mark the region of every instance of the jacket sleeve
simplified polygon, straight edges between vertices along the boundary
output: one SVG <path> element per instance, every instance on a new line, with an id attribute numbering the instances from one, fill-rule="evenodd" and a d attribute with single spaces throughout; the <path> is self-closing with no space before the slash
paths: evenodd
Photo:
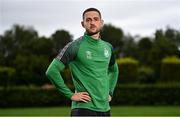
<path id="1" fill-rule="evenodd" d="M 77 52 L 76 46 L 73 45 L 76 45 L 72 42 L 69 43 L 64 47 L 53 61 L 52 61 L 47 70 L 46 73 L 47 76 L 54 85 L 56 88 L 61 93 L 65 96 L 69 98 L 71 98 L 73 94 L 73 92 L 68 88 L 66 84 L 65 84 L 60 72 L 64 70 L 65 66 L 66 66 L 72 61 L 75 59 Z"/>
<path id="2" fill-rule="evenodd" d="M 116 85 L 117 83 L 119 70 L 118 72 L 118 66 L 116 62 L 115 64 L 109 67 L 109 93 L 112 97 L 113 95 L 113 93 Z"/>
<path id="3" fill-rule="evenodd" d="M 113 95 L 113 94 L 115 87 L 117 83 L 119 71 L 118 66 L 115 60 L 115 57 L 113 51 L 112 52 L 111 57 L 109 65 L 109 70 L 108 68 L 109 72 L 108 71 L 109 79 L 109 93 L 112 97 Z"/>
<path id="4" fill-rule="evenodd" d="M 56 59 L 54 59 L 49 66 L 46 72 L 46 74 L 50 81 L 53 83 L 57 90 L 65 96 L 69 98 L 70 99 L 72 97 L 73 93 L 66 85 L 64 82 L 64 81 L 60 73 L 60 72 L 64 70 L 65 67 L 63 63 L 60 61 Z"/>

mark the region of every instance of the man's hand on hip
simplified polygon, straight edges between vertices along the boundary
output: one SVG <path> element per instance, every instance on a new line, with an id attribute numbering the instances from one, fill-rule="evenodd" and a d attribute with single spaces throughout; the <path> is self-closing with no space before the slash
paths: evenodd
<path id="1" fill-rule="evenodd" d="M 74 94 L 71 98 L 72 101 L 81 101 L 86 103 L 92 100 L 91 99 L 91 98 L 87 92 L 77 92 L 79 93 L 74 93 Z"/>
<path id="2" fill-rule="evenodd" d="M 113 99 L 112 98 L 109 94 L 109 98 L 108 100 L 109 102 Z"/>

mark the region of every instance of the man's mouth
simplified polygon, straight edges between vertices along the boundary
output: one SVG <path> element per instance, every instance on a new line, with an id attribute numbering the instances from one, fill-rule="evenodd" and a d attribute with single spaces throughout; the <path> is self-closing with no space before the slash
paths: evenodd
<path id="1" fill-rule="evenodd" d="M 92 29 L 97 27 L 95 25 L 91 25 L 90 28 Z"/>
<path id="2" fill-rule="evenodd" d="M 91 26 L 90 29 L 95 29 L 96 27 L 95 26 Z"/>

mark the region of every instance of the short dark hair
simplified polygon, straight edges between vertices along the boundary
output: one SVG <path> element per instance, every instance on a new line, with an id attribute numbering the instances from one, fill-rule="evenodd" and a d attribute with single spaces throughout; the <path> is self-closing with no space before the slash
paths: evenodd
<path id="1" fill-rule="evenodd" d="M 86 9 L 83 13 L 82 17 L 84 20 L 84 17 L 85 13 L 90 11 L 94 11 L 98 12 L 98 13 L 101 19 L 101 14 L 99 10 L 95 8 L 90 8 Z"/>

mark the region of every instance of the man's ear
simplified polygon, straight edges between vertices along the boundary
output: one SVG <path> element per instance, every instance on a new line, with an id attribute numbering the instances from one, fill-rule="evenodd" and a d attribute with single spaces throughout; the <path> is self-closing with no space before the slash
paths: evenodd
<path id="1" fill-rule="evenodd" d="M 82 27 L 84 27 L 84 24 L 82 20 L 81 23 Z"/>
<path id="2" fill-rule="evenodd" d="M 101 20 L 101 27 L 105 26 L 104 25 L 104 20 Z"/>
<path id="3" fill-rule="evenodd" d="M 104 24 L 104 20 L 101 20 L 102 24 L 103 26 Z"/>

